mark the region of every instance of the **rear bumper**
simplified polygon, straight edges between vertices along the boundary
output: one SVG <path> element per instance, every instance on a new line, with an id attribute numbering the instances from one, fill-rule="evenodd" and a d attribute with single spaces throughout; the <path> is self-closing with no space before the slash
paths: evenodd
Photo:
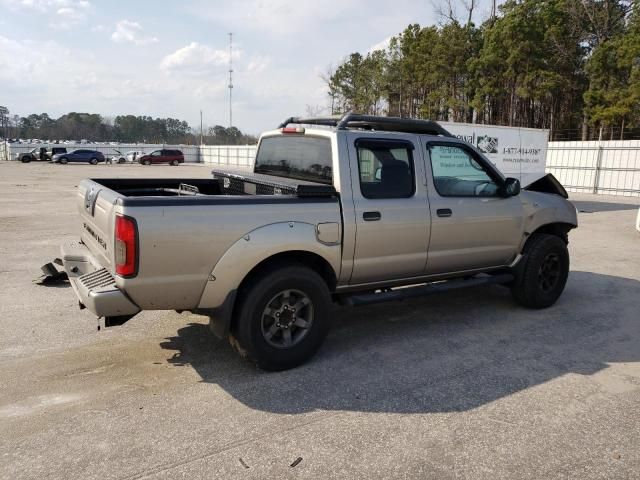
<path id="1" fill-rule="evenodd" d="M 107 269 L 100 267 L 92 256 L 89 250 L 84 244 L 76 242 L 65 243 L 61 248 L 61 256 L 65 270 L 69 278 L 72 287 L 81 304 L 99 317 L 116 317 L 133 316 L 141 310 L 134 302 L 130 300 L 126 293 L 118 288 L 112 275 Z"/>

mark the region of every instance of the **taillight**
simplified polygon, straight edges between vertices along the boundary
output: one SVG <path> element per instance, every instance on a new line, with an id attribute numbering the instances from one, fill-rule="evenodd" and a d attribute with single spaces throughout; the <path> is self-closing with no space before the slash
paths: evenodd
<path id="1" fill-rule="evenodd" d="M 129 277 L 137 275 L 137 226 L 135 220 L 127 216 L 117 215 L 115 225 L 115 268 L 118 275 Z"/>

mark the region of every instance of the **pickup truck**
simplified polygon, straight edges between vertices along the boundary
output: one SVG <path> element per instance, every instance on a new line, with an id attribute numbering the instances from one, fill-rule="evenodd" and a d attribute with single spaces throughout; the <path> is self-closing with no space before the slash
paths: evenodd
<path id="1" fill-rule="evenodd" d="M 120 325 L 142 310 L 168 309 L 208 316 L 213 333 L 228 338 L 236 350 L 265 370 L 282 370 L 302 364 L 318 350 L 330 329 L 333 304 L 356 305 L 403 299 L 466 286 L 496 284 L 508 286 L 519 304 L 531 308 L 549 308 L 561 295 L 569 274 L 568 232 L 577 226 L 577 214 L 563 187 L 549 174 L 522 190 L 517 178 L 505 178 L 475 147 L 455 138 L 436 122 L 349 114 L 342 117 L 289 118 L 278 129 L 261 134 L 252 173 L 214 171 L 212 179 L 84 179 L 77 188 L 77 202 L 82 224 L 81 241 L 62 245 L 62 262 L 81 306 L 104 318 L 105 326 Z"/>

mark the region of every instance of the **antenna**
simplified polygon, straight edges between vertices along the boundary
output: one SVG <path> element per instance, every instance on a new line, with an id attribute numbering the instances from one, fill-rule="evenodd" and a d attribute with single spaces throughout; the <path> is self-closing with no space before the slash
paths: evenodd
<path id="1" fill-rule="evenodd" d="M 233 127 L 232 114 L 232 98 L 233 82 L 232 53 L 232 49 L 233 33 L 229 33 L 229 82 L 228 86 L 229 90 L 229 127 Z"/>

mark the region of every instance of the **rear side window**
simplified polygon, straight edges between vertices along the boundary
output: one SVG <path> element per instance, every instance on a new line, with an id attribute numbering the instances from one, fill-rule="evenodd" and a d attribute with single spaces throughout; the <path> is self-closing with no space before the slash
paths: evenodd
<path id="1" fill-rule="evenodd" d="M 332 159 L 330 139 L 317 137 L 293 135 L 288 137 L 284 135 L 262 138 L 256 157 L 254 172 L 259 173 L 326 184 L 332 184 Z"/>
<path id="2" fill-rule="evenodd" d="M 375 199 L 392 198 L 409 198 L 415 193 L 415 180 L 413 158 L 413 147 L 409 142 L 387 141 L 361 139 L 356 142 L 361 192 L 365 198 Z"/>

